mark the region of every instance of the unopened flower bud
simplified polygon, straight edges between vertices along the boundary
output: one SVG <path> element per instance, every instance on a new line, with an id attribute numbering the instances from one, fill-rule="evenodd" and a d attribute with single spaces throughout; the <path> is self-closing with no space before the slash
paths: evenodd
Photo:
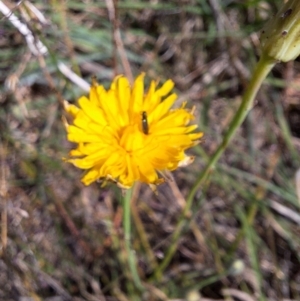
<path id="1" fill-rule="evenodd" d="M 272 59 L 285 62 L 295 59 L 300 53 L 300 0 L 290 0 L 283 5 L 276 15 L 276 16 L 269 20 L 263 29 L 260 37 L 262 49 L 262 54 L 267 56 Z"/>

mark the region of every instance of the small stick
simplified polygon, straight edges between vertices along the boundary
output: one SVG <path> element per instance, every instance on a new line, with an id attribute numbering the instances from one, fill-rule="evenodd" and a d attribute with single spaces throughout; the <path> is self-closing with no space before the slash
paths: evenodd
<path id="1" fill-rule="evenodd" d="M 118 51 L 124 70 L 126 76 L 129 80 L 132 84 L 133 82 L 133 77 L 129 61 L 126 54 L 124 45 L 121 36 L 118 19 L 117 16 L 117 1 L 109 0 L 105 0 L 109 15 L 109 18 L 113 25 L 113 34 L 114 44 Z M 116 64 L 115 53 L 114 55 L 114 63 Z M 116 66 L 115 67 L 115 73 L 116 71 Z"/>
<path id="2" fill-rule="evenodd" d="M 8 190 L 7 179 L 7 167 L 5 161 L 5 152 L 4 145 L 0 146 L 0 195 L 1 201 L 0 205 L 1 215 L 1 235 L 2 249 L 1 247 L 0 252 L 1 256 L 5 251 L 7 246 L 7 194 Z"/>

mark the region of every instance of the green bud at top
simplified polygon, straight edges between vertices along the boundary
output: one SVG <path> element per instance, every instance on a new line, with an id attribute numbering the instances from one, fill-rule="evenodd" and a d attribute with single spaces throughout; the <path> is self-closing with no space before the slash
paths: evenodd
<path id="1" fill-rule="evenodd" d="M 269 20 L 263 29 L 260 37 L 262 49 L 262 54 L 272 59 L 285 62 L 295 59 L 300 53 L 300 0 L 290 0 L 283 5 L 276 15 L 276 16 Z"/>

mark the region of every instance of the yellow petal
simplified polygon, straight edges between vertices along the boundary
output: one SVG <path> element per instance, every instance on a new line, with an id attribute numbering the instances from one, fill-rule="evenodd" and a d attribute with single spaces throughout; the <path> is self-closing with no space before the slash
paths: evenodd
<path id="1" fill-rule="evenodd" d="M 160 120 L 162 118 L 166 115 L 174 103 L 177 97 L 177 95 L 173 93 L 155 108 L 153 112 L 148 116 L 149 123 Z"/>
<path id="2" fill-rule="evenodd" d="M 132 91 L 132 94 L 129 105 L 130 109 L 132 108 L 131 114 L 128 116 L 133 117 L 134 112 L 135 113 L 139 113 L 141 112 L 143 108 L 144 90 L 144 78 L 145 74 L 143 73 L 136 78 Z"/>
<path id="3" fill-rule="evenodd" d="M 171 80 L 167 80 L 160 89 L 159 89 L 155 92 L 161 97 L 165 96 L 171 92 L 171 91 L 174 87 L 174 82 Z"/>

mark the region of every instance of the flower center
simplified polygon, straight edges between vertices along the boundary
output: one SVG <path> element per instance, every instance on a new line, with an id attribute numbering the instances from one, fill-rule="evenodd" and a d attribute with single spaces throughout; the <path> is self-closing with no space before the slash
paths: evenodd
<path id="1" fill-rule="evenodd" d="M 144 147 L 147 136 L 141 132 L 137 124 L 133 124 L 125 127 L 121 136 L 120 145 L 126 152 L 130 153 L 140 149 Z"/>

